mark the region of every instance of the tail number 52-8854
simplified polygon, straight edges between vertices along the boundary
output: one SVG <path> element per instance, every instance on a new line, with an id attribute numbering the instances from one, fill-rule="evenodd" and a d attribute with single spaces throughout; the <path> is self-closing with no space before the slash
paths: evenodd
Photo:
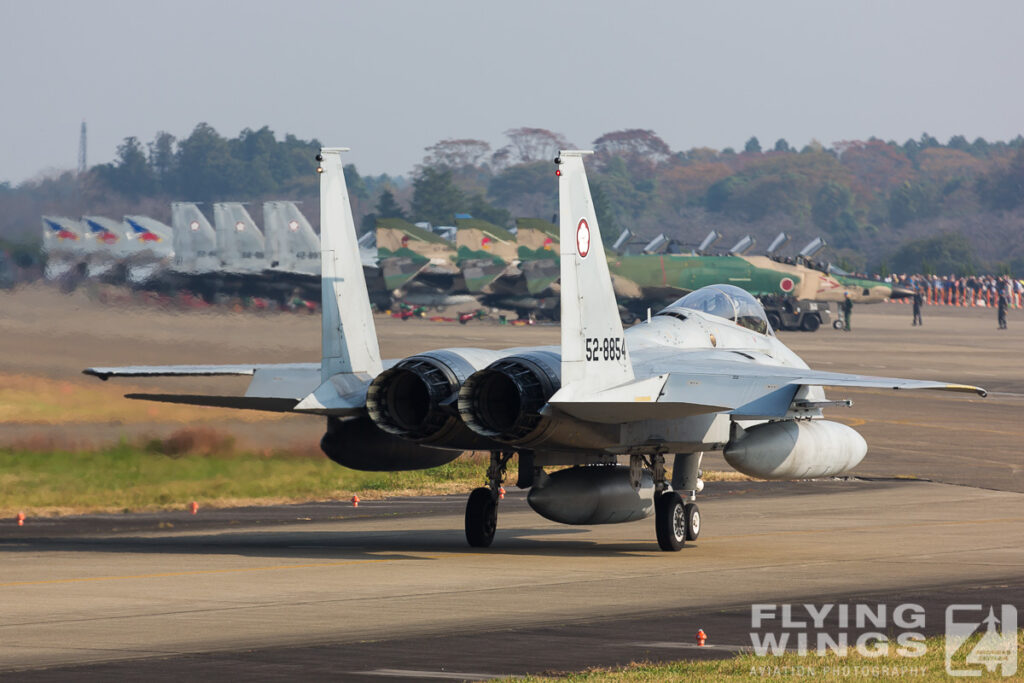
<path id="1" fill-rule="evenodd" d="M 614 337 L 610 338 L 586 338 L 586 361 L 617 360 L 626 357 L 626 347 L 624 339 L 620 337 Z"/>

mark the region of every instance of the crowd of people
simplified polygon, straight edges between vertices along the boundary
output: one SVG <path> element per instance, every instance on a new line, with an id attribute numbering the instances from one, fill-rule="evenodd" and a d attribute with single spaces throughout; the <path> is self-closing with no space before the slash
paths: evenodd
<path id="1" fill-rule="evenodd" d="M 884 277 L 853 274 L 858 278 L 871 279 L 913 292 L 912 297 L 893 300 L 913 303 L 913 326 L 922 325 L 921 309 L 923 305 L 979 306 L 996 308 L 999 329 L 1007 329 L 1006 314 L 1008 308 L 1024 308 L 1024 281 L 1007 276 L 949 276 L 896 274 Z M 843 329 L 849 332 L 853 303 L 847 292 L 840 306 L 843 317 Z"/>
<path id="2" fill-rule="evenodd" d="M 927 304 L 970 306 L 982 305 L 997 306 L 1001 295 L 1005 297 L 1007 306 L 1017 308 L 1021 307 L 1024 296 L 1024 281 L 1006 276 L 996 276 L 988 275 L 978 276 L 894 275 L 883 279 L 893 285 L 920 292 Z"/>

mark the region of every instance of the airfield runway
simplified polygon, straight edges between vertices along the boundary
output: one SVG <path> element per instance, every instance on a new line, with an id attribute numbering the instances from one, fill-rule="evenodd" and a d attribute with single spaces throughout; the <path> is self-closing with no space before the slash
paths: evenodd
<path id="1" fill-rule="evenodd" d="M 548 522 L 528 510 L 522 493 L 512 490 L 503 505 L 494 547 L 480 553 L 464 546 L 461 497 L 327 504 L 155 515 L 116 515 L 0 524 L 0 672 L 16 670 L 24 680 L 199 677 L 392 679 L 475 678 L 690 656 L 724 656 L 749 643 L 750 605 L 755 602 L 917 602 L 928 608 L 928 633 L 941 632 L 944 606 L 956 602 L 1009 602 L 1024 608 L 1024 473 L 1021 468 L 1024 314 L 1011 310 L 1009 331 L 997 331 L 992 310 L 925 308 L 925 327 L 911 328 L 909 307 L 891 304 L 856 308 L 853 332 L 786 333 L 781 337 L 814 368 L 935 379 L 983 385 L 993 393 L 987 398 L 931 392 L 830 391 L 832 398 L 853 398 L 855 406 L 829 415 L 856 427 L 869 442 L 869 455 L 850 480 L 785 483 L 711 482 L 702 498 L 703 536 L 678 554 L 657 552 L 652 521 L 600 527 L 567 527 Z M 103 307 L 80 295 L 62 301 L 44 290 L 5 295 L 0 330 L 0 375 L 35 376 L 80 387 L 77 372 L 88 364 L 316 360 L 319 334 L 316 317 L 185 314 Z M 556 327 L 519 328 L 380 320 L 384 354 L 394 356 L 443 345 L 500 346 L 556 342 Z M 218 412 L 217 428 L 286 441 L 319 438 L 316 421 L 236 422 Z M 4 426 L 2 438 L 13 442 L 54 426 L 30 421 Z M 103 440 L 138 424 L 89 424 L 89 439 Z M 691 645 L 698 627 L 708 632 L 711 649 L 697 651 Z M 156 414 L 146 430 L 173 429 Z M 63 426 L 77 435 L 86 425 Z"/>

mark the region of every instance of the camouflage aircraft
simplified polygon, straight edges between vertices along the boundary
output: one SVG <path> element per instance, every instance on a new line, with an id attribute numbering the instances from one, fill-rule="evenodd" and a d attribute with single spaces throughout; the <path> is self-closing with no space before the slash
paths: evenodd
<path id="1" fill-rule="evenodd" d="M 765 256 L 701 256 L 686 254 L 641 254 L 615 256 L 610 264 L 615 291 L 622 302 L 666 301 L 711 284 L 733 284 L 759 297 L 786 296 L 799 300 L 828 302 L 841 301 L 847 291 L 856 303 L 877 303 L 889 298 L 907 296 L 905 291 L 882 282 L 835 276 L 803 265 L 781 262 Z"/>
<path id="2" fill-rule="evenodd" d="M 517 248 L 516 237 L 506 229 L 484 220 L 472 218 L 456 218 L 456 262 L 467 291 L 474 294 L 485 292 L 492 283 L 509 271 L 517 256 L 516 252 Z"/>
<path id="3" fill-rule="evenodd" d="M 456 272 L 454 247 L 443 238 L 400 218 L 378 218 L 376 233 L 377 255 L 383 274 L 385 286 L 389 292 L 403 288 L 420 275 L 429 276 L 438 281 L 441 287 L 452 280 Z"/>
<path id="4" fill-rule="evenodd" d="M 559 245 L 558 226 L 542 219 L 516 218 L 518 247 L 517 254 L 520 261 L 519 267 L 525 281 L 525 289 L 529 295 L 538 295 L 549 289 L 559 279 Z"/>

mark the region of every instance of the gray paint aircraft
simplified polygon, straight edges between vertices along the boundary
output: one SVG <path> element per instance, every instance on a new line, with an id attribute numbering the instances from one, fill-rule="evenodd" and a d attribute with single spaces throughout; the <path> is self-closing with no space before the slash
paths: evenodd
<path id="1" fill-rule="evenodd" d="M 867 452 L 865 440 L 847 425 L 823 419 L 822 409 L 850 402 L 826 400 L 822 386 L 969 391 L 984 395 L 982 388 L 937 382 L 813 371 L 775 337 L 758 302 L 740 288 L 719 284 L 690 293 L 648 320 L 624 332 L 618 312 L 583 163 L 584 152 L 564 150 L 556 160 L 560 196 L 561 346 L 490 350 L 451 347 L 389 362 L 381 360 L 342 169 L 340 148 L 325 148 L 318 157 L 321 186 L 323 332 L 321 364 L 91 368 L 84 372 L 98 376 L 253 375 L 245 396 L 128 395 L 151 400 L 325 415 L 328 427 L 320 446 L 333 461 L 361 470 L 401 470 L 437 466 L 472 448 L 492 451 L 487 485 L 470 493 L 464 527 L 471 546 L 490 546 L 497 526 L 498 492 L 511 456 L 519 454 L 519 487 L 529 488 L 528 503 L 543 517 L 569 524 L 616 523 L 654 516 L 659 547 L 672 551 L 700 535 L 700 514 L 694 499 L 703 488 L 699 467 L 703 451 L 722 449 L 729 464 L 741 472 L 766 479 L 792 479 L 836 475 L 855 467 Z M 629 466 L 618 465 L 618 456 L 629 456 Z"/>

